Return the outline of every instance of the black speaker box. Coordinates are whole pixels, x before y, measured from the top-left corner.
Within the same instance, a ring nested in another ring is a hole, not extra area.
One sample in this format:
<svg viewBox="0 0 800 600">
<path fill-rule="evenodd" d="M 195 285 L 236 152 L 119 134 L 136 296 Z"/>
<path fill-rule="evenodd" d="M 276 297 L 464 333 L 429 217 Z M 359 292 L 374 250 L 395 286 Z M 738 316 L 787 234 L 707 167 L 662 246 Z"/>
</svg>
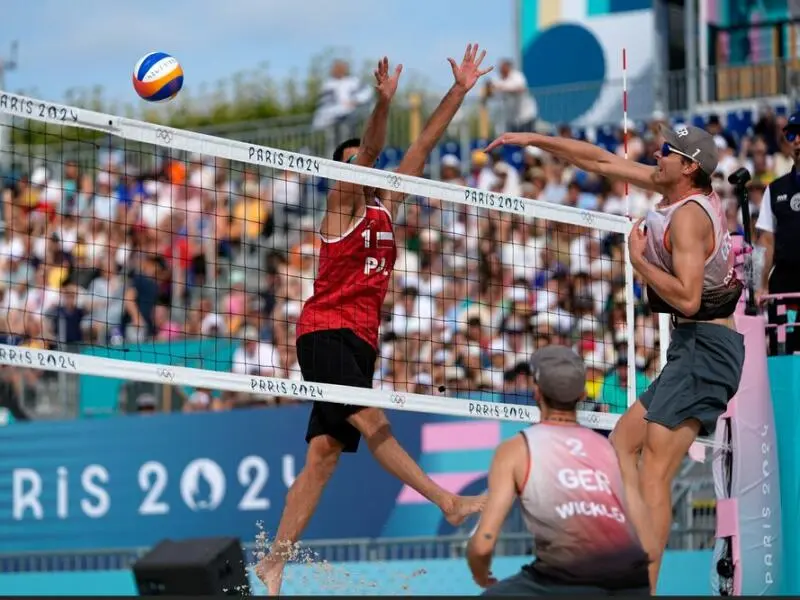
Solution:
<svg viewBox="0 0 800 600">
<path fill-rule="evenodd" d="M 162 541 L 134 564 L 133 570 L 139 594 L 143 596 L 160 595 L 250 595 L 243 551 L 239 540 L 235 538 L 203 538 L 178 541 L 166 540 Z"/>
</svg>

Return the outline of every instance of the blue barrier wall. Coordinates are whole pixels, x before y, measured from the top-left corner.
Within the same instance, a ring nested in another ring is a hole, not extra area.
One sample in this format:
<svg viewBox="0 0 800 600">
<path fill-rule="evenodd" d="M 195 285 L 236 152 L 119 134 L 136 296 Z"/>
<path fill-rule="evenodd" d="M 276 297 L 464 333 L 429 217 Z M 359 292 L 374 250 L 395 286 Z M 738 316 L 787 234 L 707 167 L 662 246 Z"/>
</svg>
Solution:
<svg viewBox="0 0 800 600">
<path fill-rule="evenodd" d="M 216 371 L 230 372 L 232 365 L 232 358 L 236 345 L 230 341 L 218 338 L 209 339 L 183 339 L 164 342 L 151 342 L 139 345 L 129 345 L 124 348 L 98 347 L 88 347 L 81 349 L 81 353 L 106 358 L 144 362 L 153 364 L 179 366 Z M 130 380 L 101 377 L 81 374 L 79 390 L 79 412 L 81 416 L 92 417 L 114 415 L 118 409 L 121 388 Z M 185 389 L 189 394 L 193 390 Z"/>
<path fill-rule="evenodd" d="M 481 590 L 472 581 L 465 560 L 446 560 L 339 563 L 329 563 L 304 566 L 290 565 L 287 571 L 282 592 L 289 595 L 478 595 Z M 105 572 L 81 572 L 0 574 L 0 591 L 7 596 L 40 595 L 137 596 L 134 578 L 130 571 L 109 571 Z M 665 555 L 658 595 L 711 595 L 710 580 L 711 551 L 694 552 L 669 552 Z M 529 557 L 505 557 L 494 560 L 492 573 L 501 578 L 515 574 L 523 564 L 530 561 Z M 265 595 L 264 587 L 251 575 L 251 592 L 255 595 Z"/>
</svg>

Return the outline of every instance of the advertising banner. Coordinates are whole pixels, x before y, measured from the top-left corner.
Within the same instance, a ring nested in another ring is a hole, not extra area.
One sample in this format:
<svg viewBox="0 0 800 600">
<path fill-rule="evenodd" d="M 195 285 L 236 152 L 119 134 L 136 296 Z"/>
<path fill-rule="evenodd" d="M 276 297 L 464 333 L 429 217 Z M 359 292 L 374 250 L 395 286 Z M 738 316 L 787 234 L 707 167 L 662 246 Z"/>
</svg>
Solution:
<svg viewBox="0 0 800 600">
<path fill-rule="evenodd" d="M 253 542 L 263 529 L 269 536 L 277 527 L 287 490 L 303 465 L 306 450 L 305 435 L 309 406 L 240 410 L 235 412 L 116 417 L 59 422 L 18 424 L 0 429 L 0 552 L 144 547 L 163 539 L 225 535 L 239 536 L 244 543 Z M 454 532 L 436 508 L 380 469 L 363 443 L 357 454 L 344 456 L 303 539 L 433 535 Z M 414 413 L 397 412 L 390 415 L 397 438 L 432 477 L 453 492 L 482 493 L 492 453 L 501 439 L 521 429 L 522 425 L 492 421 L 464 420 Z"/>
</svg>

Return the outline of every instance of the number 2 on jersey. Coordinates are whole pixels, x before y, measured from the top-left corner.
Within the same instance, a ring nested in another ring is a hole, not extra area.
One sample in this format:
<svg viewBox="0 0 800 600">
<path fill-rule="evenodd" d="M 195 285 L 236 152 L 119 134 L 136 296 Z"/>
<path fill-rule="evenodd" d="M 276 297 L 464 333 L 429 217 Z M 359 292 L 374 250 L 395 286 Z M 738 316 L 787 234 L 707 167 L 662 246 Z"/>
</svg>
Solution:
<svg viewBox="0 0 800 600">
<path fill-rule="evenodd" d="M 571 455 L 581 457 L 585 457 L 586 455 L 583 449 L 583 443 L 581 440 L 574 438 L 567 438 L 564 443 L 568 446 Z"/>
</svg>

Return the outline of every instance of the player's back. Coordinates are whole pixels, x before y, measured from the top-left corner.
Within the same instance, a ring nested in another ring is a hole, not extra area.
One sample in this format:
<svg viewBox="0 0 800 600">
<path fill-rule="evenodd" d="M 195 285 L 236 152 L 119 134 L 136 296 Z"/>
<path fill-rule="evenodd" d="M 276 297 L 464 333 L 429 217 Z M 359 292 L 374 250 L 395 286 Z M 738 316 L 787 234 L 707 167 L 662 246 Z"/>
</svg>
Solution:
<svg viewBox="0 0 800 600">
<path fill-rule="evenodd" d="M 306 302 L 297 323 L 297 336 L 321 330 L 349 329 L 376 348 L 380 322 L 380 311 L 387 292 L 397 254 L 391 214 L 376 198 L 375 203 L 366 205 L 365 215 L 340 237 L 333 239 L 323 237 L 319 253 L 318 273 L 315 281 L 313 294 Z"/>
<path fill-rule="evenodd" d="M 535 540 L 535 561 L 531 567 L 537 574 L 576 585 L 584 584 L 608 588 L 631 588 L 648 585 L 647 556 L 625 511 L 623 486 L 615 453 L 607 439 L 586 427 L 540 423 L 523 431 L 530 457 L 527 478 L 520 495 L 524 519 Z"/>
</svg>

